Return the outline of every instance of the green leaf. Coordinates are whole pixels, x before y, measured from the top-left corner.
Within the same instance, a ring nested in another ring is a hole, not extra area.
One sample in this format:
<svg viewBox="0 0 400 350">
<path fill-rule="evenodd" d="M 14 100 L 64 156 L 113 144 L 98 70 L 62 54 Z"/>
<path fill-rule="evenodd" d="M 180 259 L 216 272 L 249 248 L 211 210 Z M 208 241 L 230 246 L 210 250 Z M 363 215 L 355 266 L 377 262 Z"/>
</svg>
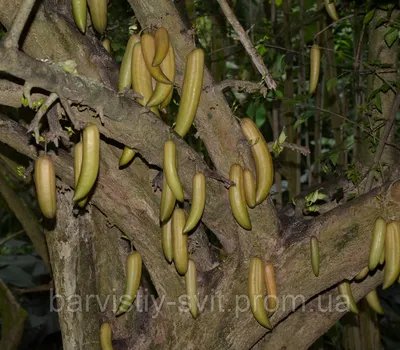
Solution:
<svg viewBox="0 0 400 350">
<path fill-rule="evenodd" d="M 384 37 L 386 43 L 389 48 L 391 47 L 398 37 L 399 33 L 399 30 L 394 28 L 389 28 Z"/>
<path fill-rule="evenodd" d="M 373 19 L 376 9 L 375 7 L 374 9 L 370 10 L 366 15 L 364 19 L 363 24 L 365 25 L 369 24 L 372 19 Z"/>
<path fill-rule="evenodd" d="M 375 26 L 375 28 L 377 28 L 389 22 L 389 21 L 386 17 L 384 18 L 380 18 L 377 22 Z"/>
<path fill-rule="evenodd" d="M 326 84 L 328 92 L 329 92 L 333 89 L 337 87 L 337 82 L 338 84 L 337 78 L 332 78 L 328 80 Z"/>
<path fill-rule="evenodd" d="M 329 156 L 329 158 L 333 165 L 336 165 L 339 157 L 339 152 L 332 152 Z"/>
<path fill-rule="evenodd" d="M 375 106 L 380 113 L 382 113 L 382 105 L 381 100 L 380 93 L 377 93 L 375 97 Z"/>
</svg>

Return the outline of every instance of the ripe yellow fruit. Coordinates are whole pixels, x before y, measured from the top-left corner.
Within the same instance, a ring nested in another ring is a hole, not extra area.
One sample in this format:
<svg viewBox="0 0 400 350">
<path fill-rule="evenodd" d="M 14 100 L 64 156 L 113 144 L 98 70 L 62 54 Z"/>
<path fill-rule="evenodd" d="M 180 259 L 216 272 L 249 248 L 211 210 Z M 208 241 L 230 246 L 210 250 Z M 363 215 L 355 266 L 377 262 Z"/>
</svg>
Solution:
<svg viewBox="0 0 400 350">
<path fill-rule="evenodd" d="M 251 230 L 252 226 L 250 220 L 248 211 L 246 203 L 244 196 L 243 181 L 243 171 L 242 167 L 238 164 L 232 164 L 230 171 L 230 175 L 229 179 L 235 183 L 235 186 L 231 186 L 229 189 L 229 200 L 231 207 L 233 216 L 236 220 L 244 229 Z"/>
<path fill-rule="evenodd" d="M 53 162 L 49 156 L 44 155 L 37 158 L 35 164 L 35 172 L 34 177 L 37 196 L 38 201 L 41 211 L 46 218 L 51 219 L 55 218 L 56 214 L 56 193 L 55 174 Z"/>
<path fill-rule="evenodd" d="M 320 64 L 321 58 L 320 49 L 318 45 L 314 44 L 311 49 L 310 54 L 310 75 L 309 94 L 311 95 L 314 93 L 317 87 L 319 78 L 320 70 Z"/>
<path fill-rule="evenodd" d="M 193 123 L 198 107 L 202 90 L 204 70 L 204 51 L 201 49 L 194 49 L 189 55 L 187 59 L 185 72 L 181 95 L 180 105 L 176 119 L 176 124 L 174 129 L 182 138 L 186 135 Z"/>
<path fill-rule="evenodd" d="M 142 272 L 142 260 L 141 256 L 138 252 L 134 252 L 128 255 L 126 263 L 126 284 L 125 291 L 115 316 L 118 316 L 126 312 L 131 306 L 136 296 L 136 294 L 139 288 Z"/>
<path fill-rule="evenodd" d="M 249 277 L 248 282 L 248 294 L 250 301 L 250 306 L 253 314 L 257 321 L 263 326 L 269 329 L 273 328 L 264 307 L 264 265 L 261 259 L 257 257 L 253 257 L 250 261 Z"/>
<path fill-rule="evenodd" d="M 267 197 L 273 183 L 274 170 L 271 156 L 266 141 L 254 122 L 248 118 L 241 119 L 241 126 L 243 134 L 250 145 L 256 166 L 256 204 L 261 204 Z"/>
</svg>

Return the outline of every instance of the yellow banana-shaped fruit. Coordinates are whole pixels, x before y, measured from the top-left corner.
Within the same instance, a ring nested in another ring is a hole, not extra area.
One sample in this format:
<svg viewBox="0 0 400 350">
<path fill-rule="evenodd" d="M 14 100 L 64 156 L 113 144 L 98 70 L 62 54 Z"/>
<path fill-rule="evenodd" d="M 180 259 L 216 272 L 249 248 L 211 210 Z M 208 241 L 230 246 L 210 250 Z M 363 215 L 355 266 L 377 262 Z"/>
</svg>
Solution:
<svg viewBox="0 0 400 350">
<path fill-rule="evenodd" d="M 160 104 L 160 109 L 164 109 L 168 106 L 172 99 L 173 95 L 173 90 L 172 88 L 170 92 L 164 101 Z"/>
<path fill-rule="evenodd" d="M 186 287 L 186 293 L 188 298 L 189 310 L 195 320 L 198 316 L 197 291 L 197 283 L 196 278 L 197 280 L 196 268 L 195 264 L 190 258 L 188 261 L 188 266 L 187 271 L 185 275 Z"/>
<path fill-rule="evenodd" d="M 313 235 L 310 239 L 311 260 L 311 263 L 314 275 L 317 276 L 319 275 L 320 255 L 319 248 L 319 243 L 318 239 L 314 236 Z"/>
<path fill-rule="evenodd" d="M 115 316 L 118 316 L 126 312 L 131 306 L 136 296 L 140 283 L 142 271 L 142 260 L 141 256 L 138 252 L 134 252 L 128 255 L 126 263 L 126 283 L 125 292 L 123 296 Z"/>
<path fill-rule="evenodd" d="M 173 84 L 166 84 L 159 82 L 157 82 L 153 93 L 149 101 L 148 100 L 147 106 L 156 106 L 165 101 L 170 94 L 173 89 Z M 175 76 L 175 55 L 174 50 L 171 43 L 169 45 L 169 49 L 165 58 L 161 63 L 160 67 L 162 71 L 171 82 L 174 82 Z"/>
<path fill-rule="evenodd" d="M 87 5 L 87 1 L 85 0 L 72 0 L 72 5 L 73 15 L 75 23 L 79 30 L 83 33 L 85 33 L 86 29 L 87 19 L 87 8 L 86 10 Z"/>
<path fill-rule="evenodd" d="M 264 273 L 264 277 L 265 285 L 267 293 L 267 300 L 269 312 L 274 312 L 277 304 L 277 288 L 276 284 L 275 273 L 273 264 L 269 263 L 265 263 Z"/>
<path fill-rule="evenodd" d="M 129 88 L 131 83 L 128 80 L 132 82 L 133 90 L 142 96 L 144 98 L 137 99 L 138 103 L 145 105 L 152 95 L 153 91 L 152 84 L 152 78 L 146 67 L 143 56 L 142 51 L 141 43 L 139 42 L 140 38 L 138 36 L 132 35 L 128 43 L 123 62 L 121 66 L 119 86 L 120 91 L 126 88 Z M 136 153 L 132 148 L 125 147 L 121 156 L 119 166 L 122 167 L 129 163 L 134 157 Z M 130 45 L 134 46 L 133 47 L 131 55 L 131 65 L 128 64 L 129 57 L 126 57 L 126 67 L 124 64 L 126 55 L 128 54 Z M 153 106 L 150 110 L 158 116 L 160 116 L 158 109 Z M 131 79 L 128 78 L 129 72 L 131 72 Z"/>
<path fill-rule="evenodd" d="M 74 177 L 75 187 L 77 186 L 79 179 L 79 178 L 81 171 L 83 156 L 83 145 L 82 141 L 75 146 L 74 151 Z M 77 205 L 82 208 L 84 207 L 87 201 L 87 197 L 77 202 Z"/>
<path fill-rule="evenodd" d="M 243 171 L 242 167 L 238 164 L 231 165 L 230 174 L 230 180 L 234 182 L 236 186 L 231 186 L 229 189 L 229 199 L 233 215 L 236 220 L 244 229 L 251 230 L 252 226 L 250 220 L 248 211 L 246 203 L 244 196 L 243 183 Z"/>
<path fill-rule="evenodd" d="M 55 218 L 56 214 L 56 191 L 55 174 L 53 162 L 49 156 L 45 155 L 37 157 L 35 164 L 35 173 L 34 175 L 36 191 L 39 206 L 44 216 L 49 219 Z"/>
<path fill-rule="evenodd" d="M 141 42 L 135 44 L 133 49 L 132 56 L 132 62 L 131 66 L 132 72 L 132 82 L 133 90 L 139 94 L 143 96 L 143 99 L 136 99 L 140 104 L 145 105 L 150 98 L 153 92 L 151 75 L 150 74 L 146 67 L 142 52 L 142 46 Z"/>
<path fill-rule="evenodd" d="M 204 66 L 204 51 L 201 49 L 195 49 L 189 54 L 187 59 L 183 84 L 182 88 L 181 97 L 178 113 L 176 119 L 175 131 L 182 137 L 186 135 L 190 128 L 194 120 L 200 99 L 203 84 Z"/>
<path fill-rule="evenodd" d="M 165 173 L 163 175 L 163 185 L 161 198 L 160 219 L 162 223 L 170 219 L 171 216 L 175 207 L 176 199 L 168 185 L 166 178 Z"/>
<path fill-rule="evenodd" d="M 183 210 L 179 208 L 176 208 L 173 213 L 172 217 L 173 253 L 175 267 L 178 273 L 182 276 L 186 274 L 188 267 L 188 249 L 187 245 L 188 241 L 188 236 L 182 232 L 185 224 L 185 214 Z"/>
<path fill-rule="evenodd" d="M 103 323 L 100 328 L 100 341 L 101 349 L 104 350 L 113 350 L 112 341 L 112 331 L 111 327 L 109 323 Z"/>
<path fill-rule="evenodd" d="M 162 223 L 162 244 L 164 255 L 168 263 L 172 263 L 173 259 L 173 247 L 172 226 L 172 218 L 169 218 L 166 222 Z"/>
<path fill-rule="evenodd" d="M 349 311 L 350 311 L 357 314 L 359 313 L 357 306 L 352 293 L 350 285 L 348 282 L 342 282 L 338 287 L 338 291 L 342 299 L 345 303 Z"/>
<path fill-rule="evenodd" d="M 271 329 L 272 327 L 265 309 L 264 306 L 264 265 L 261 259 L 257 257 L 253 257 L 250 261 L 249 277 L 248 284 L 248 293 L 250 301 L 250 306 L 253 314 L 257 321 L 263 326 L 267 328 Z"/>
<path fill-rule="evenodd" d="M 202 173 L 198 173 L 193 177 L 192 188 L 193 188 L 192 203 L 189 215 L 186 222 L 183 232 L 187 233 L 194 229 L 202 217 L 205 205 L 206 197 L 206 181 L 205 177 Z"/>
<path fill-rule="evenodd" d="M 383 249 L 382 252 L 380 259 L 379 264 L 382 265 L 385 263 L 385 249 Z"/>
<path fill-rule="evenodd" d="M 104 48 L 105 48 L 108 53 L 111 53 L 111 41 L 108 39 L 104 39 L 102 43 Z"/>
<path fill-rule="evenodd" d="M 132 61 L 133 49 L 136 44 L 140 42 L 140 38 L 137 34 L 133 34 L 128 41 L 123 58 L 121 64 L 119 78 L 118 88 L 121 93 L 126 89 L 130 89 L 132 81 Z"/>
<path fill-rule="evenodd" d="M 126 165 L 133 159 L 136 154 L 136 151 L 128 147 L 124 147 L 124 149 L 119 162 L 119 167 L 122 167 Z"/>
<path fill-rule="evenodd" d="M 381 257 L 384 250 L 385 244 L 386 226 L 386 221 L 380 217 L 375 221 L 370 248 L 369 259 L 369 268 L 371 271 L 375 269 L 379 263 Z"/>
<path fill-rule="evenodd" d="M 379 298 L 375 289 L 374 289 L 365 296 L 365 298 L 369 305 L 376 313 L 384 315 L 384 312 L 383 308 L 379 300 Z"/>
<path fill-rule="evenodd" d="M 274 170 L 271 156 L 266 141 L 254 122 L 248 118 L 241 119 L 241 125 L 242 131 L 246 139 L 250 144 L 256 167 L 256 204 L 261 204 L 267 197 L 273 183 Z"/>
<path fill-rule="evenodd" d="M 78 183 L 75 190 L 74 201 L 79 201 L 87 196 L 96 181 L 99 169 L 100 151 L 100 136 L 98 128 L 95 124 L 90 124 L 83 130 L 83 156 L 81 172 L 80 174 Z"/>
<path fill-rule="evenodd" d="M 355 280 L 361 280 L 368 275 L 369 271 L 370 271 L 368 266 L 364 268 L 355 276 Z"/>
<path fill-rule="evenodd" d="M 386 289 L 392 285 L 397 279 L 400 273 L 400 223 L 396 221 L 393 221 L 388 224 L 386 228 L 385 247 L 385 258 L 384 279 L 382 289 Z"/>
<path fill-rule="evenodd" d="M 317 87 L 319 78 L 320 70 L 320 63 L 321 59 L 320 54 L 320 47 L 316 44 L 314 44 L 311 49 L 310 52 L 310 75 L 309 94 L 311 95 L 314 93 Z"/>
<path fill-rule="evenodd" d="M 324 2 L 325 8 L 328 14 L 334 22 L 339 20 L 339 17 L 337 13 L 334 0 L 324 0 Z"/>
<path fill-rule="evenodd" d="M 168 31 L 163 27 L 160 27 L 156 32 L 154 36 L 155 44 L 155 53 L 154 58 L 152 64 L 153 67 L 158 66 L 161 64 L 166 57 L 169 47 L 170 44 Z"/>
<path fill-rule="evenodd" d="M 256 205 L 256 185 L 254 177 L 252 173 L 249 169 L 245 168 L 243 172 L 244 192 L 247 205 L 251 208 L 254 208 Z"/>
<path fill-rule="evenodd" d="M 167 140 L 164 145 L 164 152 L 163 156 L 164 156 L 163 162 L 164 172 L 168 185 L 176 199 L 181 202 L 185 201 L 184 200 L 184 195 L 182 185 L 178 175 L 176 163 L 177 163 L 176 154 L 176 148 L 175 143 L 171 140 Z"/>
<path fill-rule="evenodd" d="M 146 65 L 147 69 L 152 77 L 157 81 L 166 84 L 173 84 L 165 75 L 161 70 L 160 66 L 153 67 L 152 63 L 155 55 L 155 41 L 153 36 L 149 34 L 143 34 L 141 38 L 142 50 L 143 57 Z"/>
<path fill-rule="evenodd" d="M 107 26 L 107 0 L 88 0 L 88 4 L 89 6 L 92 23 L 97 32 L 101 34 L 103 34 Z"/>
</svg>

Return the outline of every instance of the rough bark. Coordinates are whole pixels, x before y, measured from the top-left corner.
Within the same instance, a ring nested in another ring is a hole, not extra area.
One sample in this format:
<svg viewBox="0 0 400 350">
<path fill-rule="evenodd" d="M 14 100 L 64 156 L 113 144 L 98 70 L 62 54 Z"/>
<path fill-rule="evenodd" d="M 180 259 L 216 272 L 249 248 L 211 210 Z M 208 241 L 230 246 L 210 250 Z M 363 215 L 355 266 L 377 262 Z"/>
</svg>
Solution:
<svg viewBox="0 0 400 350">
<path fill-rule="evenodd" d="M 302 294 L 303 298 L 295 300 L 293 309 L 279 308 L 271 318 L 277 330 L 286 322 L 302 322 L 305 332 L 301 332 L 305 346 L 317 336 L 316 332 L 307 330 L 308 324 L 314 325 L 315 317 L 305 317 L 299 308 L 304 301 L 312 307 L 312 299 L 320 293 L 325 293 L 343 279 L 351 279 L 366 264 L 372 225 L 376 217 L 382 215 L 390 219 L 399 219 L 399 183 L 385 184 L 369 193 L 312 220 L 278 218 L 270 200 L 251 212 L 254 227 L 251 233 L 240 230 L 231 215 L 226 191 L 220 183 L 208 179 L 207 188 L 208 197 L 203 223 L 216 234 L 229 254 L 227 260 L 216 269 L 199 273 L 198 281 L 200 302 L 206 302 L 199 318 L 195 322 L 189 314 L 179 309 L 179 297 L 185 290 L 183 281 L 176 273 L 174 267 L 167 264 L 162 254 L 158 219 L 159 195 L 153 193 L 150 183 L 156 172 L 149 169 L 149 165 L 160 167 L 162 146 L 170 131 L 162 121 L 143 111 L 135 102 L 125 96 L 120 96 L 111 88 L 93 79 L 67 73 L 58 65 L 39 61 L 23 53 L 0 48 L 0 69 L 49 92 L 56 92 L 62 97 L 89 105 L 92 109 L 104 111 L 104 126 L 96 121 L 102 133 L 100 175 L 93 195 L 90 201 L 94 208 L 89 208 L 97 221 L 91 237 L 82 236 L 79 232 L 79 219 L 72 220 L 72 202 L 69 187 L 73 187 L 71 155 L 60 148 L 54 159 L 57 175 L 68 187 L 63 186 L 59 198 L 61 215 L 57 225 L 64 225 L 64 231 L 74 230 L 70 237 L 57 226 L 51 239 L 60 235 L 60 240 L 50 242 L 52 260 L 58 263 L 56 287 L 64 294 L 77 291 L 76 283 L 82 278 L 95 275 L 88 289 L 95 288 L 103 299 L 114 285 L 120 294 L 124 279 L 121 266 L 105 266 L 105 258 L 117 265 L 124 261 L 128 250 L 111 240 L 118 240 L 119 230 L 106 230 L 105 215 L 110 226 L 115 226 L 123 232 L 142 255 L 144 263 L 155 289 L 147 294 L 158 297 L 147 313 L 133 313 L 114 320 L 109 306 L 93 321 L 90 338 L 96 339 L 98 329 L 94 324 L 100 321 L 111 320 L 116 338 L 127 349 L 165 348 L 178 349 L 246 349 L 252 346 L 268 332 L 254 320 L 248 307 L 238 311 L 245 301 L 249 258 L 256 255 L 264 257 L 275 264 L 279 297 Z M 205 72 L 205 86 L 196 120 L 198 135 L 203 139 L 217 171 L 225 177 L 232 163 L 237 162 L 253 167 L 249 151 L 222 93 L 214 88 L 210 74 Z M 172 2 L 152 0 L 141 1 L 131 0 L 135 13 L 142 26 L 162 25 L 168 29 L 177 54 L 179 82 L 182 78 L 185 57 L 194 47 L 191 37 L 181 22 Z M 191 179 L 196 169 L 209 170 L 201 159 L 178 135 L 171 134 L 178 147 L 180 176 L 188 199 L 191 194 Z M 26 134 L 26 128 L 5 116 L 0 116 L 0 140 L 33 159 L 37 154 L 29 145 L 30 138 Z M 117 169 L 117 162 L 120 152 L 114 141 L 123 143 L 138 150 L 147 163 L 137 159 L 132 166 L 122 171 Z M 309 259 L 309 239 L 311 235 L 318 236 L 321 248 L 321 274 L 318 279 L 312 275 Z M 80 341 L 77 326 L 68 323 L 82 324 L 84 316 L 63 315 L 64 339 L 71 333 L 76 346 Z M 75 277 L 65 268 L 81 266 L 79 243 L 82 238 L 90 266 Z M 283 340 L 288 343 L 293 340 L 271 331 L 265 339 L 265 345 L 275 349 Z M 330 315 L 319 329 L 319 334 L 339 316 Z M 93 121 L 92 116 L 81 112 L 77 118 L 79 122 Z M 166 300 L 162 309 L 156 318 L 156 305 L 162 300 Z M 105 280 L 107 273 L 116 276 L 107 287 Z M 358 298 L 370 288 L 355 288 Z M 224 311 L 216 309 L 222 295 Z M 382 278 L 378 273 L 373 281 L 380 282 Z M 283 325 L 282 334 L 291 327 Z M 81 40 L 76 39 L 77 45 L 85 45 Z M 65 251 L 71 255 L 55 255 Z M 51 11 L 46 1 L 42 4 Z M 73 285 L 63 285 L 71 280 Z M 63 281 L 63 273 L 69 278 Z M 62 259 L 68 258 L 68 265 Z M 211 254 L 202 255 L 211 258 Z"/>
</svg>

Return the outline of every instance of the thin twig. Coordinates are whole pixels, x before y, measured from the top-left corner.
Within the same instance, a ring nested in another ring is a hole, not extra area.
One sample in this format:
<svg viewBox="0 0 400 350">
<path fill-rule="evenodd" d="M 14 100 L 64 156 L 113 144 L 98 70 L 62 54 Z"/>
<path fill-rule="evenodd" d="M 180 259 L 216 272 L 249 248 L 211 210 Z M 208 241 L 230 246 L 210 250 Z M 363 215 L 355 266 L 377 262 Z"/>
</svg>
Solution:
<svg viewBox="0 0 400 350">
<path fill-rule="evenodd" d="M 9 235 L 4 238 L 5 239 L 0 240 L 0 246 L 4 244 L 8 241 L 23 233 L 25 233 L 25 229 L 21 230 L 15 233 Z"/>
<path fill-rule="evenodd" d="M 285 142 L 281 145 L 285 148 L 291 149 L 291 150 L 300 152 L 302 155 L 307 156 L 309 153 L 310 155 L 310 149 L 307 147 L 296 144 Z M 268 146 L 271 151 L 273 146 L 273 141 L 272 143 L 268 143 Z"/>
<path fill-rule="evenodd" d="M 259 83 L 249 81 L 239 80 L 227 79 L 229 80 L 224 80 L 216 85 L 215 84 L 214 89 L 219 89 L 217 90 L 223 91 L 229 88 L 234 88 L 238 91 L 243 90 L 248 93 L 252 93 L 258 91 L 259 91 L 265 98 L 268 92 L 268 88 L 267 88 Z"/>
<path fill-rule="evenodd" d="M 238 35 L 239 39 L 249 55 L 259 72 L 262 76 L 265 81 L 268 89 L 276 90 L 276 83 L 272 77 L 269 71 L 265 65 L 262 58 L 258 53 L 251 42 L 249 37 L 237 19 L 232 10 L 229 6 L 226 0 L 218 0 L 222 10 L 230 23 Z"/>
<path fill-rule="evenodd" d="M 19 40 L 22 32 L 28 20 L 29 16 L 36 1 L 37 0 L 23 0 L 18 10 L 15 18 L 10 29 L 7 33 L 3 41 L 4 48 L 13 48 L 17 49 Z"/>
<path fill-rule="evenodd" d="M 398 92 L 395 97 L 389 118 L 381 136 L 379 142 L 374 158 L 373 164 L 378 164 L 381 159 L 382 154 L 387 140 L 394 123 L 398 111 L 400 107 L 400 92 Z M 365 193 L 369 192 L 372 187 L 374 176 L 374 171 L 371 169 L 368 175 L 366 183 L 364 190 L 364 194 Z"/>
<path fill-rule="evenodd" d="M 26 99 L 27 99 L 29 108 L 33 108 L 32 98 L 31 96 L 31 92 L 32 86 L 27 82 L 25 82 L 23 90 L 23 94 Z"/>
<path fill-rule="evenodd" d="M 314 35 L 314 42 L 315 42 L 317 37 L 328 29 L 334 25 L 336 25 L 338 23 L 348 19 L 355 16 L 353 15 L 355 14 L 351 14 L 351 15 L 346 16 L 330 24 Z"/>
<path fill-rule="evenodd" d="M 204 169 L 203 172 L 206 177 L 222 182 L 226 188 L 228 188 L 236 184 L 232 181 L 224 177 L 217 172 L 208 169 Z"/>
<path fill-rule="evenodd" d="M 53 142 L 56 147 L 58 148 L 59 144 L 59 139 L 63 139 L 64 143 L 68 143 L 69 139 L 68 135 L 67 134 L 61 127 L 59 120 L 60 111 L 58 110 L 60 105 L 59 102 L 55 107 L 51 108 L 49 112 L 48 111 L 47 116 L 49 127 L 49 131 L 46 137 L 49 141 Z"/>
<path fill-rule="evenodd" d="M 75 114 L 70 105 L 69 101 L 65 98 L 60 96 L 60 100 L 61 104 L 64 109 L 66 114 L 69 118 L 71 122 L 76 130 L 79 130 L 83 128 L 83 125 L 79 125 L 81 124 Z"/>
<path fill-rule="evenodd" d="M 36 143 L 39 144 L 40 137 L 39 128 L 39 124 L 41 119 L 46 113 L 54 102 L 58 99 L 58 95 L 55 93 L 51 93 L 47 99 L 39 109 L 31 123 L 28 130 L 28 133 L 34 132 L 35 136 Z"/>
</svg>

